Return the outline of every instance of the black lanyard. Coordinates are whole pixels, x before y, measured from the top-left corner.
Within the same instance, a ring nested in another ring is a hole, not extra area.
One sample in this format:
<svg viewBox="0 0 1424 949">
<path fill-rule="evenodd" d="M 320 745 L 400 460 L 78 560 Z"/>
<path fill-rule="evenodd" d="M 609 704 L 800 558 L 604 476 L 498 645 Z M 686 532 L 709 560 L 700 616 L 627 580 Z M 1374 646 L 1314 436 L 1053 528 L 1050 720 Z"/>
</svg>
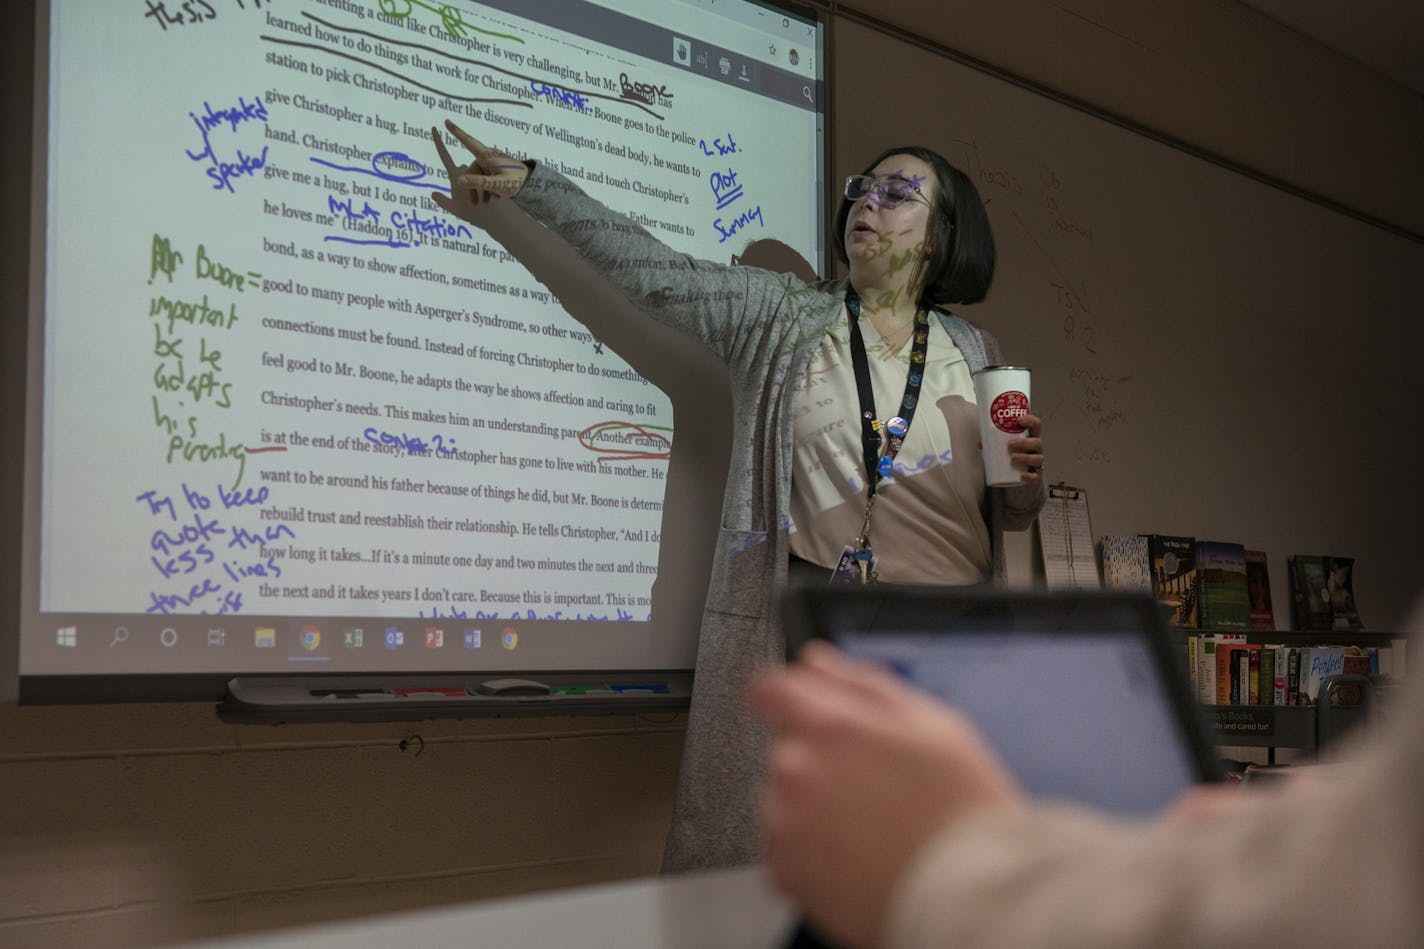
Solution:
<svg viewBox="0 0 1424 949">
<path fill-rule="evenodd" d="M 862 447 L 867 479 L 867 502 L 874 498 L 878 481 L 893 472 L 893 463 L 913 420 L 926 361 L 928 330 L 928 314 L 922 309 L 917 309 L 907 377 L 899 413 L 886 422 L 884 437 L 876 415 L 873 390 L 865 345 L 858 323 L 861 308 L 859 297 L 853 287 L 847 286 L 845 302 L 849 315 L 851 354 L 861 413 Z"/>
</svg>

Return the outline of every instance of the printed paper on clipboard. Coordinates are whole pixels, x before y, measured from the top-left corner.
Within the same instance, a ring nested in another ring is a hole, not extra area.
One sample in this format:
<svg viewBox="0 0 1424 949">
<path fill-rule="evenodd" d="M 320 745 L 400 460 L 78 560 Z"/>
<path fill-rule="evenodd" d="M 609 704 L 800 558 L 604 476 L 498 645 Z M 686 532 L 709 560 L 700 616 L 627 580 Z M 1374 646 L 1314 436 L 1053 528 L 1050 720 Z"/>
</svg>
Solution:
<svg viewBox="0 0 1424 949">
<path fill-rule="evenodd" d="M 1097 588 L 1101 585 L 1096 566 L 1086 490 L 1060 483 L 1050 486 L 1048 499 L 1037 517 L 1037 522 L 1046 583 L 1049 589 Z"/>
</svg>

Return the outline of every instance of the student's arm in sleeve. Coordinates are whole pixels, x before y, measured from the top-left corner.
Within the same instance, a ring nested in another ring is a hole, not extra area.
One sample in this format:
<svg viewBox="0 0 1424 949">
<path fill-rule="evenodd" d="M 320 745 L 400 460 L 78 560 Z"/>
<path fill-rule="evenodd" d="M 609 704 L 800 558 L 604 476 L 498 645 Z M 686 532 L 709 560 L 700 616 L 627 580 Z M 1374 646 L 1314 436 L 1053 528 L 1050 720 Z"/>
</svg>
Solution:
<svg viewBox="0 0 1424 949">
<path fill-rule="evenodd" d="M 792 664 L 762 672 L 750 690 L 750 706 L 774 732 L 763 795 L 764 858 L 772 878 L 819 929 L 848 946 L 937 947 L 1095 949 L 1256 945 L 1266 932 L 1272 945 L 1294 946 L 1418 946 L 1424 923 L 1424 696 L 1416 673 L 1413 694 L 1391 706 L 1390 726 L 1356 760 L 1333 763 L 1320 780 L 1277 784 L 1209 810 L 1175 807 L 1154 818 L 1131 821 L 1061 804 L 1029 800 L 972 722 L 873 664 L 849 658 L 826 644 L 811 643 Z"/>
<path fill-rule="evenodd" d="M 1264 791 L 1241 790 L 1241 803 L 1204 821 L 1165 815 L 1145 824 L 1119 821 L 1081 810 L 1042 804 L 1007 814 L 989 813 L 944 827 L 916 856 L 893 889 L 881 941 L 886 946 L 905 949 L 956 944 L 988 949 L 1042 945 L 1073 949 L 1153 946 L 1159 949 L 1254 944 L 1267 932 L 1270 943 L 1284 946 L 1417 945 L 1424 922 L 1424 809 L 1418 805 L 1424 793 L 1424 709 L 1417 689 L 1413 706 L 1397 709 L 1396 730 L 1359 761 L 1332 766 L 1329 778 Z"/>
</svg>

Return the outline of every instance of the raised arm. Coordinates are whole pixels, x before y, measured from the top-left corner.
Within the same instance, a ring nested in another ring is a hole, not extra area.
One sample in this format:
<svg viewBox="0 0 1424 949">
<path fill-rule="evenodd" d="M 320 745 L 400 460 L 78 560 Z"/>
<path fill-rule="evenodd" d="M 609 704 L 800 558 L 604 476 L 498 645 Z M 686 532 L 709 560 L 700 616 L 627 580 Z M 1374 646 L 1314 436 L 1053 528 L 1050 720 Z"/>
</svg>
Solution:
<svg viewBox="0 0 1424 949">
<path fill-rule="evenodd" d="M 768 320 L 785 320 L 794 340 L 794 324 L 817 309 L 816 294 L 797 279 L 757 269 L 701 260 L 668 247 L 637 224 L 586 194 L 574 183 L 547 166 L 528 163 L 488 147 L 450 121 L 445 126 L 470 152 L 475 160 L 467 165 L 458 165 L 445 146 L 438 129 L 431 129 L 434 142 L 451 183 L 451 195 L 432 194 L 434 201 L 450 213 L 488 230 L 490 205 L 505 197 L 558 235 L 639 308 L 653 318 L 692 334 L 727 362 L 733 362 L 746 342 L 761 339 Z"/>
</svg>

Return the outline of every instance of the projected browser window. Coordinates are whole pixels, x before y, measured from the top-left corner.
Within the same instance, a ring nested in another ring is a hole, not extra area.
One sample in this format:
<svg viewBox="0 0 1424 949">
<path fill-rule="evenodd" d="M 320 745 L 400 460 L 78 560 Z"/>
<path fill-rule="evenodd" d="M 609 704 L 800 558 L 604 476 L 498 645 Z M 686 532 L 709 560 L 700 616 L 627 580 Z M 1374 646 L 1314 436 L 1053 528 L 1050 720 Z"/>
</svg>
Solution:
<svg viewBox="0 0 1424 949">
<path fill-rule="evenodd" d="M 726 2 L 425 2 L 421 0 L 216 0 L 119 4 L 94 0 L 50 0 L 44 156 L 42 457 L 29 492 L 37 523 L 21 674 L 587 665 L 689 666 L 688 637 L 668 642 L 648 630 L 669 454 L 677 433 L 668 399 L 580 324 L 500 246 L 429 199 L 445 183 L 429 130 L 448 116 L 490 145 L 552 166 L 680 252 L 726 263 L 755 239 L 776 238 L 815 264 L 823 259 L 823 42 L 817 22 L 758 4 Z"/>
</svg>

